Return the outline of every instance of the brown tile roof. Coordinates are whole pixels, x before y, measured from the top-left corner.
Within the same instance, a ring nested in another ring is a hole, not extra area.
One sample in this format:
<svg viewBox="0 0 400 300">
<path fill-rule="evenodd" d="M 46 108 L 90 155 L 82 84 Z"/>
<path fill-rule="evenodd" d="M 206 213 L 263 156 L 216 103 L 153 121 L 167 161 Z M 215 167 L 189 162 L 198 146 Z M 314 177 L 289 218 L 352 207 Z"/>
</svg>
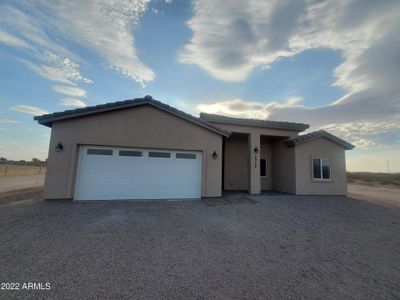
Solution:
<svg viewBox="0 0 400 300">
<path fill-rule="evenodd" d="M 255 119 L 250 119 L 229 117 L 213 114 L 201 113 L 200 118 L 208 122 L 215 123 L 237 125 L 251 126 L 256 127 L 263 127 L 268 128 L 289 130 L 296 131 L 300 132 L 305 130 L 310 127 L 308 124 L 289 122 L 275 121 Z"/>
<path fill-rule="evenodd" d="M 228 137 L 230 132 L 217 127 L 200 118 L 195 117 L 159 101 L 154 99 L 150 96 L 146 96 L 143 98 L 137 98 L 130 100 L 120 101 L 82 108 L 80 108 L 47 114 L 40 116 L 35 116 L 34 119 L 39 123 L 51 128 L 53 123 L 58 121 L 81 117 L 94 114 L 128 108 L 143 105 L 150 105 L 184 119 L 221 135 Z"/>
<path fill-rule="evenodd" d="M 347 150 L 352 150 L 355 146 L 336 136 L 328 132 L 323 130 L 318 130 L 320 131 L 311 132 L 307 134 L 300 135 L 294 138 L 288 139 L 290 140 L 285 141 L 285 144 L 290 147 L 297 145 L 295 144 L 299 144 L 307 142 L 320 138 L 326 138 L 342 146 Z"/>
</svg>

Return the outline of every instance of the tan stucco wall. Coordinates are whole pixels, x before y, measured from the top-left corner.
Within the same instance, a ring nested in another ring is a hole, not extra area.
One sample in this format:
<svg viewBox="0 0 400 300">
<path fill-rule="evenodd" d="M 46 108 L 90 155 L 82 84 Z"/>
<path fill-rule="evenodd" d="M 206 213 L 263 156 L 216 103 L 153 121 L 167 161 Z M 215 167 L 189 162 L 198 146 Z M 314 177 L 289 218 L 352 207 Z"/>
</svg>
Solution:
<svg viewBox="0 0 400 300">
<path fill-rule="evenodd" d="M 225 144 L 224 163 L 225 167 L 224 174 L 224 189 L 229 190 L 249 190 L 249 155 L 250 151 L 249 146 L 249 136 L 244 134 L 234 134 L 230 137 L 225 139 Z M 262 136 L 260 139 L 260 152 L 259 159 L 263 158 L 267 158 L 267 177 L 260 177 L 261 190 L 270 190 L 272 187 L 272 148 L 270 139 Z"/>
<path fill-rule="evenodd" d="M 249 190 L 249 165 L 248 142 L 248 136 L 243 134 L 244 135 L 233 135 L 230 137 L 225 139 L 224 154 L 224 189 L 229 190 Z"/>
<path fill-rule="evenodd" d="M 151 106 L 146 105 L 139 107 L 105 113 L 53 123 L 50 143 L 44 194 L 44 199 L 73 198 L 79 144 L 85 144 L 111 146 L 152 148 L 203 151 L 202 197 L 213 197 L 221 195 L 222 159 L 222 136 Z M 64 150 L 59 153 L 54 150 L 58 141 L 64 145 Z M 215 150 L 219 158 L 213 159 L 211 155 Z"/>
<path fill-rule="evenodd" d="M 345 150 L 343 147 L 324 138 L 320 138 L 306 143 L 295 145 L 296 165 L 296 193 L 300 195 L 347 195 L 347 190 L 346 165 L 345 158 Z M 312 176 L 312 156 L 329 158 L 331 161 L 331 181 L 313 181 Z"/>
<path fill-rule="evenodd" d="M 272 147 L 270 139 L 262 136 L 261 138 L 260 147 L 261 148 L 260 155 L 260 159 L 266 158 L 267 162 L 267 173 L 265 177 L 261 177 L 261 190 L 271 190 L 272 188 L 272 164 L 273 160 L 272 153 Z"/>
<path fill-rule="evenodd" d="M 272 155 L 273 159 L 272 164 L 272 188 L 273 190 L 291 194 L 296 194 L 296 172 L 295 153 L 295 149 L 286 147 L 283 142 L 283 138 L 272 143 Z"/>
<path fill-rule="evenodd" d="M 248 175 L 249 181 L 248 185 L 250 194 L 259 194 L 263 190 L 271 189 L 272 185 L 272 179 L 273 175 L 271 174 L 270 178 L 260 178 L 260 165 L 259 160 L 261 155 L 270 153 L 273 158 L 272 148 L 267 146 L 262 148 L 261 142 L 262 136 L 277 137 L 285 137 L 285 138 L 298 136 L 298 132 L 289 130 L 276 129 L 272 129 L 261 127 L 252 126 L 234 125 L 214 122 L 215 125 L 230 132 L 248 134 L 248 142 L 249 164 Z M 264 153 L 254 154 L 254 148 L 256 147 L 261 150 L 266 149 Z M 273 164 L 271 158 L 269 161 L 271 167 Z M 243 179 L 242 186 L 245 184 Z"/>
</svg>

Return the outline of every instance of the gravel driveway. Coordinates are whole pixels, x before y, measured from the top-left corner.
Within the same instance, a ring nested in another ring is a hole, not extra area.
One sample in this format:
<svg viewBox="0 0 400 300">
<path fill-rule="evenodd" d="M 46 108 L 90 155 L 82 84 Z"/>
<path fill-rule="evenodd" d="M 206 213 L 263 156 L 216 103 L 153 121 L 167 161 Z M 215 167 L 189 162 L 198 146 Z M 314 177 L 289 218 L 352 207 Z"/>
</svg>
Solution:
<svg viewBox="0 0 400 300">
<path fill-rule="evenodd" d="M 218 299 L 270 298 L 386 299 L 400 299 L 400 208 L 380 206 L 369 202 L 341 197 L 259 196 L 249 203 L 209 206 L 203 201 L 174 202 L 164 203 L 156 202 L 140 203 L 134 202 L 100 203 L 40 202 L 28 204 L 11 204 L 0 207 L 0 282 L 20 282 L 50 283 L 52 289 L 39 291 L 0 291 L 0 298 L 55 298 L 74 299 L 93 298 L 189 299 L 193 298 Z"/>
</svg>

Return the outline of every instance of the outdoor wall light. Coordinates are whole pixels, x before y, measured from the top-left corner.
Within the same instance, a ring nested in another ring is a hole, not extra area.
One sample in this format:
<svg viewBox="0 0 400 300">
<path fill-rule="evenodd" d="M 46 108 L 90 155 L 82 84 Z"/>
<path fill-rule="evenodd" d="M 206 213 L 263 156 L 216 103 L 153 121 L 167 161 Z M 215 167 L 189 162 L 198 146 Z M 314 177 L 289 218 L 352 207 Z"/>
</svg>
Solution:
<svg viewBox="0 0 400 300">
<path fill-rule="evenodd" d="M 254 153 L 257 154 L 259 151 L 258 147 L 255 147 L 254 149 Z"/>
<path fill-rule="evenodd" d="M 64 148 L 61 142 L 58 142 L 58 143 L 55 148 L 56 152 L 59 152 L 63 151 L 63 147 Z"/>
<path fill-rule="evenodd" d="M 213 160 L 214 159 L 217 159 L 218 156 L 215 150 L 212 155 Z"/>
</svg>

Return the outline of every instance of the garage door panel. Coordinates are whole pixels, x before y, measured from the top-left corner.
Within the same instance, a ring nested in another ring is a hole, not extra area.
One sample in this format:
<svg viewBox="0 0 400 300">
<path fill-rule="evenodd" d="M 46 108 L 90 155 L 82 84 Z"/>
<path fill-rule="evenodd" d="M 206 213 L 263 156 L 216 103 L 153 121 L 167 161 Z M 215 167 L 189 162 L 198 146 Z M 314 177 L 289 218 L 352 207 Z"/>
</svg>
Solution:
<svg viewBox="0 0 400 300">
<path fill-rule="evenodd" d="M 200 198 L 201 193 L 202 152 L 177 151 L 171 150 L 135 149 L 86 146 L 81 146 L 80 151 L 76 181 L 75 200 L 147 199 Z M 111 149 L 113 155 L 92 155 L 97 151 L 88 151 L 88 149 Z M 169 154 L 170 157 L 148 157 L 151 151 L 153 156 Z"/>
</svg>

